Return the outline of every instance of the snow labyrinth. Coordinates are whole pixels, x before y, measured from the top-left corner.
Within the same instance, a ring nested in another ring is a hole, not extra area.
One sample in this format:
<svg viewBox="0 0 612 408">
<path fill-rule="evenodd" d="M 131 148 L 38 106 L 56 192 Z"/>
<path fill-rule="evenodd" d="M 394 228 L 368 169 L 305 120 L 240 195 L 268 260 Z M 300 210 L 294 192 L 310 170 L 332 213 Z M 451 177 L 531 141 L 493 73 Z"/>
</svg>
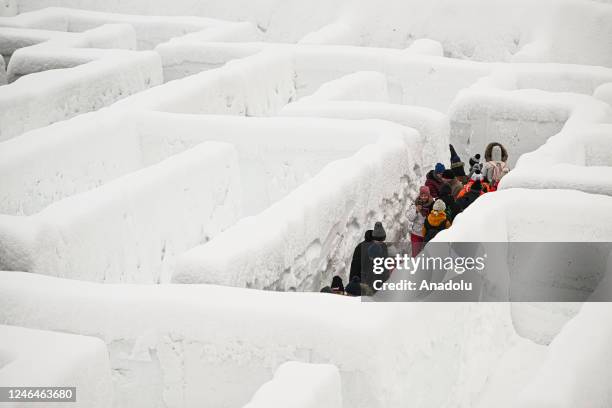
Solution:
<svg viewBox="0 0 612 408">
<path fill-rule="evenodd" d="M 347 276 L 353 249 L 374 221 L 383 221 L 390 241 L 406 238 L 405 214 L 427 172 L 438 162 L 448 162 L 448 144 L 453 143 L 464 162 L 494 140 L 509 148 L 511 171 L 496 194 L 486 195 L 457 218 L 455 226 L 438 237 L 440 241 L 521 241 L 612 242 L 612 3 L 585 0 L 542 1 L 466 0 L 460 8 L 455 0 L 360 0 L 349 7 L 345 1 L 283 2 L 282 7 L 271 0 L 177 1 L 0 0 L 0 272 L 0 320 L 0 386 L 20 385 L 41 345 L 56 344 L 57 355 L 36 361 L 58 369 L 35 379 L 44 385 L 75 383 L 83 399 L 70 407 L 280 407 L 291 401 L 301 407 L 526 407 L 586 408 L 612 405 L 609 379 L 612 374 L 612 308 L 606 303 L 544 304 L 375 304 L 315 293 L 335 275 Z"/>
</svg>

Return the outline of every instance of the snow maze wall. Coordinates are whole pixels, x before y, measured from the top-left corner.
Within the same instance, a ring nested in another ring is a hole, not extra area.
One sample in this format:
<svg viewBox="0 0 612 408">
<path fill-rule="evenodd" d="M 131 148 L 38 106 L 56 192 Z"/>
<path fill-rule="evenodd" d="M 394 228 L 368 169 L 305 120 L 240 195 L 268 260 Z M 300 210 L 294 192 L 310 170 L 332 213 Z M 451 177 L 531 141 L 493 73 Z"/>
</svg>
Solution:
<svg viewBox="0 0 612 408">
<path fill-rule="evenodd" d="M 318 3 L 320 14 L 297 2 L 198 2 L 176 1 L 171 6 L 137 0 L 115 3 L 63 0 L 8 0 L 0 6 L 0 130 L 0 271 L 0 317 L 0 355 L 0 387 L 27 377 L 27 351 L 44 342 L 71 353 L 61 374 L 43 369 L 57 363 L 44 360 L 40 381 L 50 385 L 70 381 L 79 387 L 82 407 L 227 407 L 318 406 L 343 407 L 450 406 L 591 407 L 612 405 L 612 392 L 607 382 L 612 361 L 607 345 L 612 336 L 609 304 L 377 304 L 313 293 L 336 275 L 347 277 L 353 248 L 375 221 L 383 221 L 390 240 L 405 240 L 407 207 L 435 162 L 447 162 L 449 140 L 465 161 L 493 139 L 507 145 L 513 170 L 503 181 L 500 192 L 477 201 L 439 241 L 610 241 L 612 108 L 609 89 L 612 84 L 611 4 L 587 1 L 489 2 L 402 2 Z M 609 270 L 612 264 L 604 252 L 598 261 Z M 566 215 L 580 213 L 601 214 L 596 218 Z M 571 37 L 564 28 L 579 25 Z M 516 216 L 521 207 L 529 216 Z"/>
</svg>

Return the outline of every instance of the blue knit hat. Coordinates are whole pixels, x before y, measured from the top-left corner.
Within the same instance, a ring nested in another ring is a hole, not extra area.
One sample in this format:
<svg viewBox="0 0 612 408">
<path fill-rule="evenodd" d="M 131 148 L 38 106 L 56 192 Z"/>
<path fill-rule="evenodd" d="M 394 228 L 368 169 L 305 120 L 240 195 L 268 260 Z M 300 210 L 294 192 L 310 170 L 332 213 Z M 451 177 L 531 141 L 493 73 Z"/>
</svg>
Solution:
<svg viewBox="0 0 612 408">
<path fill-rule="evenodd" d="M 442 173 L 446 170 L 445 166 L 441 163 L 437 163 L 435 167 L 435 173 Z"/>
</svg>

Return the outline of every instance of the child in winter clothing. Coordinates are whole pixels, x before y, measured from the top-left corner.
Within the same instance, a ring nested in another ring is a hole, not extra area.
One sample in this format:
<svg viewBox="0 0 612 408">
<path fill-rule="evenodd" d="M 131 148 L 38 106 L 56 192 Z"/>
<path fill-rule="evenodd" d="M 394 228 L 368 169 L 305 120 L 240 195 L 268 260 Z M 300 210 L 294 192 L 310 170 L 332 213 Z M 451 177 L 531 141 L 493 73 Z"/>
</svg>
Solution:
<svg viewBox="0 0 612 408">
<path fill-rule="evenodd" d="M 485 157 L 487 161 L 484 167 L 483 171 L 485 178 L 489 183 L 491 187 L 491 191 L 496 191 L 498 185 L 501 180 L 510 170 L 507 164 L 508 155 L 503 145 L 496 143 L 492 143 L 487 146 L 485 153 Z"/>
<path fill-rule="evenodd" d="M 424 238 L 424 242 L 427 243 L 431 241 L 438 233 L 446 229 L 450 228 L 451 224 L 447 218 L 446 211 L 446 207 L 445 203 L 441 200 L 437 200 L 434 204 L 432 212 L 428 216 L 425 221 L 423 229 Z"/>
<path fill-rule="evenodd" d="M 429 188 L 431 196 L 434 198 L 438 198 L 439 190 L 444 182 L 441 177 L 442 173 L 446 170 L 444 165 L 441 163 L 437 163 L 434 170 L 430 171 L 426 176 L 426 180 L 425 185 Z"/>
<path fill-rule="evenodd" d="M 420 189 L 420 193 L 416 200 L 411 205 L 408 212 L 407 217 L 410 224 L 410 235 L 412 247 L 412 256 L 415 257 L 420 253 L 423 247 L 423 240 L 424 236 L 423 231 L 423 227 L 425 220 L 432 208 L 434 201 L 427 186 L 422 186 Z"/>
</svg>

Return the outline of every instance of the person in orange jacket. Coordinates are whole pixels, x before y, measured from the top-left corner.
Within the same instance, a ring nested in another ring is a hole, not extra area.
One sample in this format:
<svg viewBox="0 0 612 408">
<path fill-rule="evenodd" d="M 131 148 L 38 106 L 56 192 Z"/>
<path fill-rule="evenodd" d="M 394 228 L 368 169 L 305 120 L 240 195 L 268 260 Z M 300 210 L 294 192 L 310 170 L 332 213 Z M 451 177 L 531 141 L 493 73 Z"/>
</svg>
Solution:
<svg viewBox="0 0 612 408">
<path fill-rule="evenodd" d="M 491 187 L 486 181 L 485 183 L 484 177 L 480 171 L 476 169 L 470 180 L 459 193 L 456 197 L 456 201 L 462 198 L 468 193 L 472 190 L 472 186 L 475 182 L 479 181 L 482 187 L 480 195 L 482 195 L 491 191 Z"/>
<path fill-rule="evenodd" d="M 425 244 L 430 241 L 440 232 L 451 227 L 451 222 L 448 220 L 446 212 L 446 204 L 441 200 L 437 200 L 434 204 L 433 209 L 430 213 L 425 220 L 423 228 L 424 240 Z"/>
</svg>

